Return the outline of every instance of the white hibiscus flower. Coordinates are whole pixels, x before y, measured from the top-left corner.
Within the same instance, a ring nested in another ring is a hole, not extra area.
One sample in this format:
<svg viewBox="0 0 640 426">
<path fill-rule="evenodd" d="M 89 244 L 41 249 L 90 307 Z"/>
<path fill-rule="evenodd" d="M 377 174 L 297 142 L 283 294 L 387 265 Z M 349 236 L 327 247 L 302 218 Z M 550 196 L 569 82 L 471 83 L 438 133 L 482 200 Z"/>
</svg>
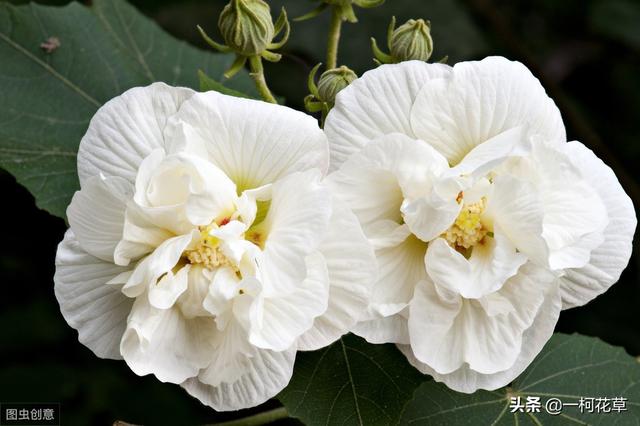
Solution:
<svg viewBox="0 0 640 426">
<path fill-rule="evenodd" d="M 328 188 L 320 181 L 328 163 L 327 140 L 313 118 L 285 107 L 225 96 L 214 92 L 199 93 L 156 83 L 144 88 L 134 88 L 104 105 L 92 120 L 78 151 L 78 168 L 81 186 L 67 211 L 70 227 L 57 251 L 55 289 L 65 320 L 79 332 L 79 340 L 102 358 L 124 359 L 138 375 L 153 374 L 162 381 L 176 383 L 217 411 L 252 407 L 276 395 L 290 380 L 296 351 L 320 348 L 339 338 L 364 315 L 375 272 L 375 256 L 351 211 L 342 202 L 332 200 Z"/>
<path fill-rule="evenodd" d="M 376 251 L 380 272 L 372 294 L 368 320 L 359 323 L 353 330 L 373 343 L 395 342 L 417 368 L 456 390 L 465 392 L 503 387 L 523 371 L 550 338 L 561 309 L 582 305 L 600 294 L 617 281 L 629 259 L 636 220 L 633 205 L 611 170 L 580 142 L 567 143 L 560 113 L 539 83 L 523 65 L 500 58 L 488 58 L 482 61 L 461 63 L 453 67 L 415 62 L 387 65 L 372 70 L 341 92 L 325 124 L 335 171 L 330 177 L 338 196 L 351 205 Z"/>
</svg>

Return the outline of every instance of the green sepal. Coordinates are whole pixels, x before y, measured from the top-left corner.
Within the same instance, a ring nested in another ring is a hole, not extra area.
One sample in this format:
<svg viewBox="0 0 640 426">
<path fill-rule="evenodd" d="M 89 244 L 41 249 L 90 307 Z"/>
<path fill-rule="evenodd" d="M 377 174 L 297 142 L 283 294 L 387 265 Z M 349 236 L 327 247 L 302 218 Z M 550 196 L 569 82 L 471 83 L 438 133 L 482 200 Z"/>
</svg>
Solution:
<svg viewBox="0 0 640 426">
<path fill-rule="evenodd" d="M 309 92 L 316 98 L 319 99 L 319 92 L 317 86 L 315 82 L 315 77 L 319 68 L 321 67 L 322 63 L 318 63 L 311 71 L 308 77 L 308 82 L 307 80 Z"/>
<path fill-rule="evenodd" d="M 377 61 L 378 64 L 385 64 L 394 63 L 393 58 L 389 55 L 383 52 L 378 46 L 376 40 L 372 36 L 371 41 L 371 45 L 374 57 L 374 61 Z"/>
<path fill-rule="evenodd" d="M 347 21 L 351 23 L 355 23 L 359 22 L 355 14 L 352 4 L 348 4 L 338 5 L 334 5 L 334 7 L 337 7 L 339 11 L 341 17 L 343 21 Z"/>
<path fill-rule="evenodd" d="M 239 72 L 244 66 L 247 60 L 247 56 L 237 55 L 236 54 L 236 58 L 229 69 L 225 71 L 224 76 L 227 80 L 231 78 Z"/>
<path fill-rule="evenodd" d="M 215 41 L 207 35 L 205 31 L 198 25 L 197 24 L 197 28 L 200 34 L 207 44 L 217 50 L 223 53 L 228 53 L 233 52 L 231 48 Z"/>
<path fill-rule="evenodd" d="M 329 5 L 326 3 L 321 3 L 320 5 L 311 11 L 304 15 L 297 17 L 292 20 L 295 22 L 300 22 L 308 20 L 313 18 L 317 16 L 323 12 L 325 10 L 326 10 Z"/>
<path fill-rule="evenodd" d="M 283 30 L 284 32 L 281 40 L 277 42 L 273 42 L 268 45 L 268 49 L 275 50 L 280 48 L 284 46 L 287 42 L 289 38 L 290 34 L 290 25 L 285 8 L 283 7 L 279 16 L 275 24 L 275 29 L 274 38 Z"/>
<path fill-rule="evenodd" d="M 325 102 L 317 101 L 315 97 L 312 95 L 307 95 L 304 100 L 305 109 L 309 112 L 313 113 L 322 111 L 327 109 L 327 107 Z"/>
<path fill-rule="evenodd" d="M 377 7 L 383 4 L 384 4 L 385 0 L 353 0 L 353 3 L 362 8 L 372 8 Z"/>
<path fill-rule="evenodd" d="M 266 60 L 273 63 L 278 62 L 281 60 L 282 56 L 281 54 L 276 53 L 266 50 L 262 52 L 260 56 Z"/>
</svg>

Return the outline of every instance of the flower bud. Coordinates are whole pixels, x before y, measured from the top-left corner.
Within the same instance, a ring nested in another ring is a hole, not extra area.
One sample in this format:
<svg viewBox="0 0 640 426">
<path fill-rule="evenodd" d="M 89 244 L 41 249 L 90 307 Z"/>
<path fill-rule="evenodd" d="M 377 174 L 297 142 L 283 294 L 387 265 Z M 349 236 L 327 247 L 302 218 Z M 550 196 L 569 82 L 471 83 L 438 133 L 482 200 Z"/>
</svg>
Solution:
<svg viewBox="0 0 640 426">
<path fill-rule="evenodd" d="M 415 20 L 410 18 L 406 23 L 394 30 L 391 36 L 390 43 L 391 55 L 395 62 L 399 62 L 413 60 L 427 61 L 430 57 L 433 51 L 433 44 L 430 32 L 430 24 L 422 19 Z"/>
<path fill-rule="evenodd" d="M 231 48 L 237 53 L 244 56 L 252 56 L 259 55 L 266 51 L 268 46 L 272 41 L 275 32 L 269 5 L 264 0 L 231 0 L 224 8 L 218 20 L 218 26 L 227 46 Z"/>
<path fill-rule="evenodd" d="M 333 105 L 337 94 L 351 83 L 358 78 L 356 74 L 352 70 L 345 66 L 341 66 L 341 67 L 328 70 L 323 73 L 320 78 L 318 84 L 318 92 L 320 100 Z"/>
</svg>

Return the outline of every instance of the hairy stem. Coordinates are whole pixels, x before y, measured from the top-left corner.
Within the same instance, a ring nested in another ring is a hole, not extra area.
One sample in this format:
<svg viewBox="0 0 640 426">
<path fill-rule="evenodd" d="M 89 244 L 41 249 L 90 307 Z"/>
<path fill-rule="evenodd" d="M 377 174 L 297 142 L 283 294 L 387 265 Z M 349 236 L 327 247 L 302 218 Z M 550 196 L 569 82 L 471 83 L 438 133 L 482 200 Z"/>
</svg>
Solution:
<svg viewBox="0 0 640 426">
<path fill-rule="evenodd" d="M 342 23 L 342 17 L 338 6 L 334 5 L 331 11 L 332 13 L 329 31 L 327 49 L 327 56 L 326 65 L 327 69 L 332 69 L 337 67 L 337 60 L 339 43 Z"/>
<path fill-rule="evenodd" d="M 208 426 L 259 426 L 271 423 L 277 420 L 283 419 L 289 417 L 286 408 L 282 407 L 260 413 L 255 415 L 240 419 L 220 423 L 216 423 Z"/>
<path fill-rule="evenodd" d="M 251 75 L 254 80 L 256 87 L 262 98 L 264 100 L 267 102 L 277 104 L 277 102 L 267 85 L 264 74 L 262 59 L 260 56 L 249 56 L 249 62 L 251 71 Z"/>
</svg>

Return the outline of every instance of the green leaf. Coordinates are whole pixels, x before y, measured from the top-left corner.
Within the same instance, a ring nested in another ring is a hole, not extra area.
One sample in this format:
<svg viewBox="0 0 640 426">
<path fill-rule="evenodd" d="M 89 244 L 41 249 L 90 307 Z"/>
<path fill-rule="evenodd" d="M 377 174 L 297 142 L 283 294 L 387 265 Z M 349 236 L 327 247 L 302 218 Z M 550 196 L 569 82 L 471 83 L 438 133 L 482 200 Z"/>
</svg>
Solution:
<svg viewBox="0 0 640 426">
<path fill-rule="evenodd" d="M 221 78 L 224 71 L 233 61 L 233 56 L 216 54 L 200 50 L 172 38 L 151 21 L 122 0 L 95 0 L 89 8 L 74 2 L 64 7 L 51 7 L 33 4 L 21 7 L 0 2 L 0 166 L 6 169 L 35 195 L 37 206 L 64 218 L 66 206 L 78 185 L 76 170 L 76 155 L 78 144 L 96 110 L 105 102 L 134 86 L 144 86 L 156 81 L 199 89 L 198 68 L 214 78 Z M 240 92 L 255 93 L 250 77 L 244 72 L 229 82 L 231 88 Z M 53 36 L 59 41 L 59 46 L 48 53 L 39 46 Z"/>
<path fill-rule="evenodd" d="M 454 392 L 437 382 L 426 382 L 417 389 L 413 399 L 405 408 L 401 421 L 402 425 L 566 425 L 570 424 L 581 425 L 622 425 L 639 424 L 640 414 L 640 364 L 622 349 L 608 345 L 596 338 L 574 335 L 555 334 L 537 358 L 511 386 L 497 391 L 479 391 L 471 395 Z M 581 412 L 579 406 L 564 406 L 560 415 L 550 415 L 545 412 L 546 401 L 552 398 L 558 398 L 564 403 L 579 404 L 580 398 L 600 398 L 627 397 L 626 405 L 627 411 L 604 413 Z M 524 405 L 527 396 L 540 397 L 542 407 L 539 413 L 511 413 L 510 397 L 519 397 Z"/>
<path fill-rule="evenodd" d="M 349 334 L 327 348 L 310 353 L 298 353 L 293 377 L 289 385 L 278 397 L 292 416 L 301 419 L 307 426 L 322 425 L 383 425 L 396 424 L 400 417 L 402 407 L 411 397 L 414 390 L 419 384 L 428 379 L 408 364 L 402 354 L 392 345 L 372 345 L 360 338 Z"/>
<path fill-rule="evenodd" d="M 224 94 L 237 97 L 246 98 L 251 98 L 251 97 L 243 93 L 236 90 L 232 89 L 213 79 L 208 76 L 202 70 L 198 70 L 199 82 L 199 87 L 201 92 L 204 92 L 212 90 Z"/>
</svg>

